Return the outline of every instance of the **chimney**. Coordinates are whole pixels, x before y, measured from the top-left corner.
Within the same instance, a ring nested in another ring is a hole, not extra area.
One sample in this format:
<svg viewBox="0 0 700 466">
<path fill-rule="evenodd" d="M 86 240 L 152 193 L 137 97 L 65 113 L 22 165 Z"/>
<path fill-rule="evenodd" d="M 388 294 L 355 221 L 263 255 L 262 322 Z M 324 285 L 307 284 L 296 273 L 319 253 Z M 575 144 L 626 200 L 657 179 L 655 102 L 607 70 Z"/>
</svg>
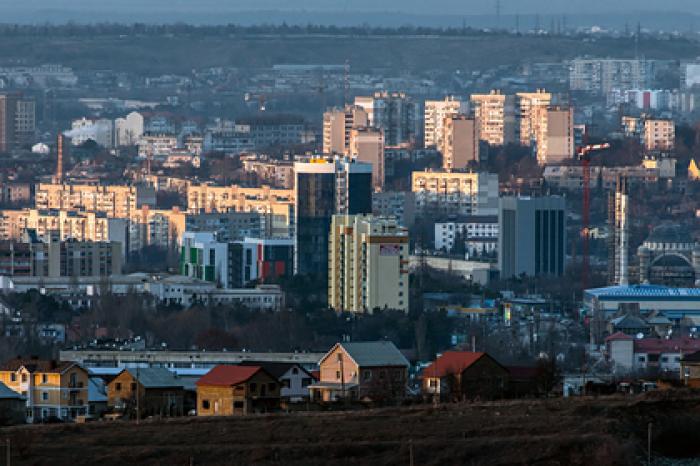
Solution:
<svg viewBox="0 0 700 466">
<path fill-rule="evenodd" d="M 57 139 L 57 163 L 55 177 L 55 183 L 60 184 L 63 182 L 63 135 L 59 132 Z"/>
</svg>

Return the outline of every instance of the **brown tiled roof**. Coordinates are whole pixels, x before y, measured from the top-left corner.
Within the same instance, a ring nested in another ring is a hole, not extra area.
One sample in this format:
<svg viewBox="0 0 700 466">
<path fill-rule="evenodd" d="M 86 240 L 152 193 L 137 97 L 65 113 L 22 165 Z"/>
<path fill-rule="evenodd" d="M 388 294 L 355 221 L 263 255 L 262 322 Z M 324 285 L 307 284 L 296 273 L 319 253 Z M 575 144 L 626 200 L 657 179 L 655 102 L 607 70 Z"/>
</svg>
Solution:
<svg viewBox="0 0 700 466">
<path fill-rule="evenodd" d="M 234 386 L 246 381 L 249 379 L 259 371 L 264 370 L 259 366 L 247 366 L 225 365 L 218 365 L 212 369 L 206 374 L 199 379 L 196 383 L 197 386 L 203 385 L 226 386 Z"/>
<path fill-rule="evenodd" d="M 23 367 L 24 367 L 31 373 L 38 372 L 61 373 L 76 363 L 68 361 L 45 360 L 29 358 L 31 359 L 14 358 L 4 363 L 0 368 L 0 370 L 9 371 L 16 371 Z"/>
</svg>

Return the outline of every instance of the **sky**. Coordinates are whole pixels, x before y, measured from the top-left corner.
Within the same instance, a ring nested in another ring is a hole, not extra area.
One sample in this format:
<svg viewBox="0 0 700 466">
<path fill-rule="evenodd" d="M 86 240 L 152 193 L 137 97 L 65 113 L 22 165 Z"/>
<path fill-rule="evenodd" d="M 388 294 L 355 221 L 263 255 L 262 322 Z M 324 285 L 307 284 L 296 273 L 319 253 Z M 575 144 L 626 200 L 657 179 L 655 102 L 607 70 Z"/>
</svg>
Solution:
<svg viewBox="0 0 700 466">
<path fill-rule="evenodd" d="M 162 23 L 179 21 L 197 24 L 216 24 L 227 23 L 250 24 L 287 22 L 301 24 L 309 23 L 347 25 L 351 24 L 394 25 L 408 24 L 421 25 L 454 25 L 466 18 L 467 24 L 488 26 L 491 21 L 474 19 L 485 15 L 495 17 L 497 1 L 500 3 L 500 13 L 503 18 L 538 14 L 547 22 L 547 17 L 567 15 L 567 24 L 633 24 L 638 21 L 650 25 L 656 22 L 658 27 L 676 27 L 686 29 L 700 23 L 700 0 L 431 0 L 110 0 L 0 0 L 0 23 L 62 23 L 73 21 L 81 23 L 100 22 L 135 22 Z"/>
</svg>

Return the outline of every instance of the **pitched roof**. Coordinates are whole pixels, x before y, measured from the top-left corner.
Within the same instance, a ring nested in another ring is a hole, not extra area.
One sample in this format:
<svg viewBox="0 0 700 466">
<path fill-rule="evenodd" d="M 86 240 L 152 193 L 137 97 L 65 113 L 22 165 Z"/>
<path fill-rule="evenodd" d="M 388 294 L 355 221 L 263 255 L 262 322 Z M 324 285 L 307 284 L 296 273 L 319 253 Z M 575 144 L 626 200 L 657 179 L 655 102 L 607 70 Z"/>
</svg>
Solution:
<svg viewBox="0 0 700 466">
<path fill-rule="evenodd" d="M 130 374 L 133 378 L 137 379 L 144 388 L 171 388 L 184 387 L 183 382 L 179 380 L 176 374 L 165 368 L 129 368 L 123 370 Z"/>
<path fill-rule="evenodd" d="M 487 354 L 483 352 L 451 351 L 447 351 L 441 355 L 423 371 L 422 377 L 444 377 L 451 374 L 459 374 Z"/>
<path fill-rule="evenodd" d="M 0 369 L 6 371 L 16 371 L 23 367 L 27 369 L 30 373 L 40 372 L 49 373 L 60 373 L 77 364 L 71 361 L 66 361 L 44 360 L 30 358 L 30 359 L 15 358 L 5 362 Z"/>
<path fill-rule="evenodd" d="M 634 315 L 629 314 L 625 314 L 625 315 L 612 319 L 611 323 L 616 327 L 629 328 L 644 328 L 649 326 L 643 319 Z"/>
<path fill-rule="evenodd" d="M 278 379 L 282 377 L 290 370 L 295 367 L 308 375 L 312 375 L 297 363 L 275 362 L 242 361 L 239 365 L 246 366 L 259 366 L 263 368 L 271 375 Z"/>
<path fill-rule="evenodd" d="M 196 383 L 197 386 L 205 385 L 224 386 L 235 386 L 248 380 L 255 374 L 264 369 L 259 366 L 225 365 L 218 365 L 212 369 L 206 374 L 199 379 Z"/>
<path fill-rule="evenodd" d="M 19 399 L 23 400 L 25 399 L 21 394 L 14 391 L 5 385 L 4 383 L 0 382 L 0 399 Z"/>
<path fill-rule="evenodd" d="M 402 366 L 409 367 L 409 362 L 392 342 L 388 341 L 374 341 L 372 342 L 344 342 L 339 344 L 355 362 L 361 367 L 398 366 Z M 328 353 L 322 360 L 328 356 Z M 334 347 L 331 352 L 336 348 Z"/>
<path fill-rule="evenodd" d="M 673 339 L 651 338 L 638 339 L 634 340 L 634 352 L 637 353 L 658 354 L 663 353 L 691 353 L 700 350 L 700 340 L 687 337 L 683 337 L 681 338 Z"/>
<path fill-rule="evenodd" d="M 612 334 L 605 338 L 606 342 L 610 341 L 627 340 L 631 340 L 635 339 L 631 336 L 624 333 L 620 331 L 617 332 Z"/>
<path fill-rule="evenodd" d="M 683 362 L 700 362 L 700 351 L 697 351 L 690 354 L 684 355 L 682 359 Z"/>
</svg>

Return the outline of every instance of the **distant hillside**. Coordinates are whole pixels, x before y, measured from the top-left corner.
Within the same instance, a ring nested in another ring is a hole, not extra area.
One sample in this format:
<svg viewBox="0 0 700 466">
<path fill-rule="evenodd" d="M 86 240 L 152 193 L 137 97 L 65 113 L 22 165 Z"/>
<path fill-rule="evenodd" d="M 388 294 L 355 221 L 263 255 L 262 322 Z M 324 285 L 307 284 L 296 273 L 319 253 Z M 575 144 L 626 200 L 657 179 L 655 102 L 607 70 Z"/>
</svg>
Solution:
<svg viewBox="0 0 700 466">
<path fill-rule="evenodd" d="M 225 29 L 187 29 L 183 32 L 161 33 L 142 28 L 99 31 L 98 27 L 86 31 L 76 27 L 57 29 L 36 27 L 14 33 L 0 32 L 0 65 L 58 63 L 79 69 L 101 69 L 130 70 L 146 73 L 188 73 L 194 68 L 213 66 L 264 67 L 282 63 L 343 63 L 349 58 L 355 73 L 379 68 L 414 71 L 435 69 L 452 70 L 459 68 L 478 70 L 517 63 L 545 61 L 558 61 L 582 55 L 605 57 L 633 57 L 635 48 L 633 40 L 608 38 L 583 40 L 579 37 L 468 34 L 463 36 L 414 36 L 363 34 L 350 35 L 343 29 L 312 34 L 284 33 L 277 29 L 252 33 L 244 29 L 228 35 Z M 643 37 L 639 44 L 639 51 L 648 58 L 669 59 L 693 58 L 699 54 L 698 44 L 684 39 L 663 40 Z"/>
</svg>

